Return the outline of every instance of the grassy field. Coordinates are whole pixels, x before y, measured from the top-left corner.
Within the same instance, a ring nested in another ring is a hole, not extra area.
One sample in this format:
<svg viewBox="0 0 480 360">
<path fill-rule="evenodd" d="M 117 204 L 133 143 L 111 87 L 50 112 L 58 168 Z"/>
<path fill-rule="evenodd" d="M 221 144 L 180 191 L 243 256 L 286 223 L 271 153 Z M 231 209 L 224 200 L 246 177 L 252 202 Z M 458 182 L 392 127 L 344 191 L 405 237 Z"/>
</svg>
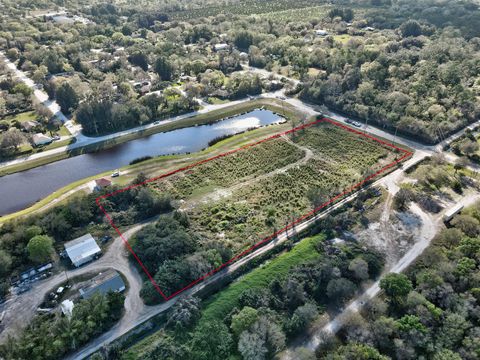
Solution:
<svg viewBox="0 0 480 360">
<path fill-rule="evenodd" d="M 162 194 L 168 193 L 179 202 L 178 206 L 188 214 L 193 228 L 198 235 L 207 242 L 218 241 L 230 248 L 236 253 L 262 239 L 299 216 L 312 210 L 318 196 L 317 206 L 361 180 L 370 173 L 379 169 L 394 159 L 395 154 L 375 142 L 358 136 L 329 123 L 321 123 L 304 130 L 298 131 L 288 139 L 281 137 L 241 151 L 209 162 L 151 183 L 153 189 Z"/>
<path fill-rule="evenodd" d="M 201 314 L 201 318 L 199 324 L 223 319 L 238 303 L 239 296 L 245 289 L 261 289 L 267 287 L 272 280 L 276 279 L 280 280 L 289 274 L 292 268 L 299 265 L 313 261 L 321 261 L 323 255 L 317 251 L 317 244 L 324 239 L 323 235 L 313 237 L 304 239 L 294 247 L 291 251 L 283 253 L 272 260 L 241 277 L 220 292 L 210 298 L 205 304 Z M 157 335 L 153 334 L 138 343 L 122 356 L 122 360 L 127 360 L 142 359 L 145 353 L 156 343 Z"/>
</svg>

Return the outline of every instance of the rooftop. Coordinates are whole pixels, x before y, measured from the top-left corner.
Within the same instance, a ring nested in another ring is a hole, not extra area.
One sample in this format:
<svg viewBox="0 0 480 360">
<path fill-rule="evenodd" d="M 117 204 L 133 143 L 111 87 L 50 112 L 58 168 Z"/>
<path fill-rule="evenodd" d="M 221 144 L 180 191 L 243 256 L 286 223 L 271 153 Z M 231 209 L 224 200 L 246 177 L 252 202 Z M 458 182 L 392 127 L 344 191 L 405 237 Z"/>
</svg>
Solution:
<svg viewBox="0 0 480 360">
<path fill-rule="evenodd" d="M 65 243 L 65 249 L 69 257 L 73 263 L 79 262 L 84 259 L 101 252 L 101 250 L 94 239 L 91 234 L 87 234 L 83 236 L 69 242 Z"/>
<path fill-rule="evenodd" d="M 80 289 L 79 291 L 83 299 L 87 299 L 94 295 L 94 294 L 98 292 L 102 294 L 106 294 L 111 291 L 116 292 L 121 292 L 125 290 L 125 284 L 122 278 L 118 272 L 114 270 L 108 270 L 104 272 L 99 274 L 92 279 L 90 281 L 88 285 Z"/>
</svg>

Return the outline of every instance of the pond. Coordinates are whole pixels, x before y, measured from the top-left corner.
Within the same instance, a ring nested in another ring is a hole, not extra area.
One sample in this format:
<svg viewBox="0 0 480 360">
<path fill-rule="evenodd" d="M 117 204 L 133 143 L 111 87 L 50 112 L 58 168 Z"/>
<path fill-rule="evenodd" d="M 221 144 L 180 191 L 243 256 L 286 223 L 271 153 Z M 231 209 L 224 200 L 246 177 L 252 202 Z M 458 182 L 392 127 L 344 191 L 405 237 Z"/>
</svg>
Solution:
<svg viewBox="0 0 480 360">
<path fill-rule="evenodd" d="M 146 156 L 157 156 L 171 154 L 179 154 L 199 151 L 207 147 L 210 141 L 220 136 L 236 134 L 250 129 L 279 123 L 285 120 L 269 110 L 258 109 L 247 113 L 222 120 L 210 125 L 195 126 L 156 134 L 121 144 L 104 151 L 76 156 L 22 172 L 0 177 L 0 216 L 24 209 L 55 191 L 71 183 L 93 175 L 125 166 L 135 159 Z"/>
</svg>

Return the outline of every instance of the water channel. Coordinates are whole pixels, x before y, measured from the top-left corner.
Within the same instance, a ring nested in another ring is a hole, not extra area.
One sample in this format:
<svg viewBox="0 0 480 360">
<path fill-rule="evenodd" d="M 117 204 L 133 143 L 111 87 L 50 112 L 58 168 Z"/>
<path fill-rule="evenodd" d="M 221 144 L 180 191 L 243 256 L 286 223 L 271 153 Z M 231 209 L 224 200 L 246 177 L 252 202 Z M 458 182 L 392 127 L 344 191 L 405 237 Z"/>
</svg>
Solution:
<svg viewBox="0 0 480 360">
<path fill-rule="evenodd" d="M 236 134 L 251 128 L 276 124 L 284 120 L 280 116 L 268 110 L 251 110 L 251 112 L 222 120 L 210 125 L 204 125 L 185 128 L 157 134 L 124 143 L 103 151 L 76 156 L 22 172 L 0 177 L 0 216 L 21 210 L 61 188 L 75 181 L 127 165 L 133 160 L 145 156 L 155 156 L 195 152 L 207 147 L 210 141 L 220 136 Z"/>
</svg>

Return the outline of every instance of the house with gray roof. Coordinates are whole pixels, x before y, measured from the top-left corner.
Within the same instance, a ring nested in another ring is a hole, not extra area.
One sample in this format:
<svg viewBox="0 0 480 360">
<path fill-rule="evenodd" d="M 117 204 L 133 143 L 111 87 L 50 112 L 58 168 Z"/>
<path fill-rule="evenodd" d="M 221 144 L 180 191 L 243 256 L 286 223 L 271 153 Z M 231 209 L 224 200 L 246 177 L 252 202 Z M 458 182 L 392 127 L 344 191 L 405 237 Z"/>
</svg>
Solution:
<svg viewBox="0 0 480 360">
<path fill-rule="evenodd" d="M 94 238 L 89 233 L 83 236 L 66 243 L 65 244 L 65 251 L 74 266 L 78 267 L 92 260 L 101 253 L 101 250 Z"/>
<path fill-rule="evenodd" d="M 90 280 L 89 284 L 79 290 L 80 295 L 83 299 L 87 299 L 91 297 L 97 293 L 106 294 L 109 292 L 122 292 L 126 289 L 125 284 L 122 278 L 118 272 L 110 269 L 106 271 L 99 274 Z"/>
</svg>

